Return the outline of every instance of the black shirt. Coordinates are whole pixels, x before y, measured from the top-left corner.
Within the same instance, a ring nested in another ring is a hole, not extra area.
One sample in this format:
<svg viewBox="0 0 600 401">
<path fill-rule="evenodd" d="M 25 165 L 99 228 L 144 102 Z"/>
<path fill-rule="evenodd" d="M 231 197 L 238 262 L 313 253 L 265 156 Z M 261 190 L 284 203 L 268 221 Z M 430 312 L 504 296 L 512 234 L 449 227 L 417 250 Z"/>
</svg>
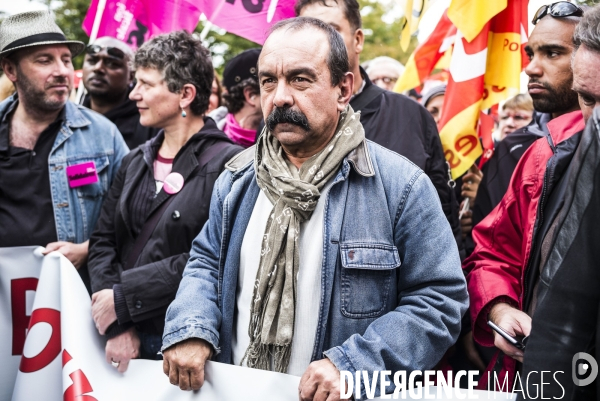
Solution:
<svg viewBox="0 0 600 401">
<path fill-rule="evenodd" d="M 33 150 L 26 149 L 10 145 L 10 122 L 19 101 L 15 101 L 0 118 L 0 247 L 26 246 L 35 245 L 45 246 L 49 243 L 57 241 L 57 235 L 49 176 L 48 159 L 58 133 L 65 118 L 65 108 L 60 112 L 56 120 L 47 127 L 40 135 Z"/>
</svg>

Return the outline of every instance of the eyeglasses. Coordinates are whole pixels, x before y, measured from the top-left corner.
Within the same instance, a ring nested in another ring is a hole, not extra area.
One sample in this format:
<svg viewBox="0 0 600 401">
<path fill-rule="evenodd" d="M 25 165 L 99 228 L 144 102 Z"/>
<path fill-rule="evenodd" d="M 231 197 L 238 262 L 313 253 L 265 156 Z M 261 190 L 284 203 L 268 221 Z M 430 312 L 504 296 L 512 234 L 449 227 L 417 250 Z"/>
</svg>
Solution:
<svg viewBox="0 0 600 401">
<path fill-rule="evenodd" d="M 557 18 L 572 16 L 582 16 L 584 13 L 582 9 L 578 6 L 572 3 L 565 1 L 561 1 L 549 5 L 545 5 L 539 8 L 535 14 L 531 24 L 535 25 L 544 17 L 549 14 L 551 16 Z"/>
<path fill-rule="evenodd" d="M 376 78 L 372 80 L 372 83 L 377 84 L 377 82 L 381 81 L 385 83 L 386 84 L 394 83 L 396 82 L 398 78 L 387 77 L 383 77 L 381 78 Z"/>
<path fill-rule="evenodd" d="M 125 58 L 125 53 L 121 49 L 114 47 L 104 47 L 95 44 L 91 44 L 86 47 L 86 54 L 93 55 L 97 54 L 103 50 L 106 50 L 107 54 L 112 57 L 122 60 Z"/>
</svg>

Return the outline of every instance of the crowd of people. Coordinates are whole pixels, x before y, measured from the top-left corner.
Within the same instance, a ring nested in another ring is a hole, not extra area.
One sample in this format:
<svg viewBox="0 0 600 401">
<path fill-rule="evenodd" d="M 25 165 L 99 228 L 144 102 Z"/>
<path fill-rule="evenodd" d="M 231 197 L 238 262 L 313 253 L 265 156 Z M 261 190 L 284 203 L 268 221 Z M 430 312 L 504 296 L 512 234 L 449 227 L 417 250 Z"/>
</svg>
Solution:
<svg viewBox="0 0 600 401">
<path fill-rule="evenodd" d="M 197 37 L 182 30 L 154 37 L 135 51 L 117 39 L 103 36 L 87 46 L 67 39 L 48 12 L 30 12 L 7 17 L 0 26 L 0 66 L 14 93 L 0 104 L 0 247 L 43 245 L 46 253 L 59 251 L 75 265 L 92 298 L 92 317 L 99 334 L 106 338 L 106 361 L 123 373 L 133 358 L 163 360 L 164 373 L 183 390 L 199 389 L 204 382 L 204 363 L 210 360 L 302 376 L 298 393 L 301 400 L 340 400 L 340 371 L 480 370 L 480 389 L 514 389 L 520 373 L 555 369 L 569 372 L 558 383 L 548 384 L 544 395 L 586 401 L 599 395 L 596 384 L 578 387 L 570 377 L 572 355 L 583 351 L 596 356 L 599 298 L 596 268 L 595 175 L 599 163 L 600 83 L 600 6 L 585 7 L 562 1 L 540 8 L 532 21 L 535 26 L 524 49 L 528 57 L 528 92 L 504 101 L 499 110 L 492 158 L 453 181 L 436 127 L 444 107 L 446 86 L 442 83 L 407 96 L 390 91 L 404 70 L 398 61 L 383 56 L 360 64 L 365 39 L 357 0 L 297 0 L 295 17 L 273 25 L 263 47 L 244 51 L 228 62 L 220 79 L 208 51 Z M 81 104 L 72 101 L 74 71 L 72 58 L 84 51 Z M 516 346 L 490 328 L 489 321 L 520 341 L 527 337 L 525 349 Z M 364 382 L 355 398 L 365 397 Z"/>
</svg>

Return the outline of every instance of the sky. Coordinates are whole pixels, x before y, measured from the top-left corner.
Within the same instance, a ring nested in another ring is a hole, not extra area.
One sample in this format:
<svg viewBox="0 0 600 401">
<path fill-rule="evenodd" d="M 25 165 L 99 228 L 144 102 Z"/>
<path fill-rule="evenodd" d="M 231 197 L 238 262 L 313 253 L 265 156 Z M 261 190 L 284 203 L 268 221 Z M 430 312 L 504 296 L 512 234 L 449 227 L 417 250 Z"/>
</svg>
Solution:
<svg viewBox="0 0 600 401">
<path fill-rule="evenodd" d="M 9 15 L 29 11 L 42 10 L 46 10 L 47 6 L 37 1 L 23 0 L 0 0 L 0 12 L 3 12 Z"/>
</svg>

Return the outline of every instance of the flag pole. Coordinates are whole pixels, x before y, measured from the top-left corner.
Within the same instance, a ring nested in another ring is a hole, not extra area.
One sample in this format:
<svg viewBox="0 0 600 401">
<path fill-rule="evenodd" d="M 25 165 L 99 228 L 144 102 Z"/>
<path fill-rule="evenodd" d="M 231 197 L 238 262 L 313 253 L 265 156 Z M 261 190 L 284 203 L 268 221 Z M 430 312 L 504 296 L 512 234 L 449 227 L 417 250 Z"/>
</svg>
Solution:
<svg viewBox="0 0 600 401">
<path fill-rule="evenodd" d="M 205 25 L 203 29 L 200 34 L 200 39 L 203 43 L 206 38 L 209 32 L 213 25 L 210 21 L 207 20 Z"/>
<path fill-rule="evenodd" d="M 97 38 L 98 33 L 103 15 L 107 0 L 99 0 L 95 16 L 94 21 L 89 40 L 88 44 L 92 44 Z M 82 99 L 85 94 L 85 89 L 82 78 L 79 83 L 76 96 L 76 103 L 81 104 Z"/>
</svg>

